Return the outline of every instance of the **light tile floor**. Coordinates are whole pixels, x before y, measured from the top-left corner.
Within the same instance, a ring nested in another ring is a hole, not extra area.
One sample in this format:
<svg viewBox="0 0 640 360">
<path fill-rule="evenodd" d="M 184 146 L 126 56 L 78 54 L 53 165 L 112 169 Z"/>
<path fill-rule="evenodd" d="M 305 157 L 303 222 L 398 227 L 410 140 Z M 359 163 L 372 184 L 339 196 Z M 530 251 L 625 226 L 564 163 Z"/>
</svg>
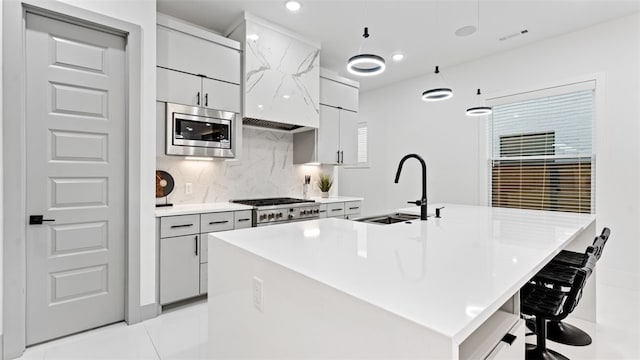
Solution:
<svg viewBox="0 0 640 360">
<path fill-rule="evenodd" d="M 201 301 L 186 306 L 168 311 L 157 317 L 131 326 L 120 323 L 28 348 L 20 359 L 185 359 L 206 359 L 207 325 L 207 312 L 206 301 Z M 598 284 L 599 321 L 597 325 L 575 319 L 568 321 L 588 332 L 593 337 L 593 344 L 585 347 L 572 347 L 549 342 L 547 346 L 572 359 L 596 359 L 600 360 L 619 359 L 640 359 L 640 291 L 632 291 Z M 527 342 L 534 342 L 535 337 L 527 337 Z"/>
</svg>

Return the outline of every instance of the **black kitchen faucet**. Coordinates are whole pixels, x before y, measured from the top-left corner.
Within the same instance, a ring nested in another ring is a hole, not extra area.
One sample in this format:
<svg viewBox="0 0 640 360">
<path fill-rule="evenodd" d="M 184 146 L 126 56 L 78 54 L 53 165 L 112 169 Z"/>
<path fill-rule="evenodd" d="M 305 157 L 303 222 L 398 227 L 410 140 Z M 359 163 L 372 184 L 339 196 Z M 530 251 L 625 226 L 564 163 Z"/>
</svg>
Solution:
<svg viewBox="0 0 640 360">
<path fill-rule="evenodd" d="M 426 196 L 427 182 L 427 178 L 426 176 L 427 172 L 426 168 L 426 164 L 423 158 L 416 154 L 408 154 L 403 157 L 399 163 L 394 182 L 398 183 L 404 162 L 410 158 L 415 158 L 421 163 L 422 169 L 422 195 L 420 200 L 414 201 L 407 202 L 421 207 L 421 220 L 427 220 L 427 200 Z"/>
</svg>

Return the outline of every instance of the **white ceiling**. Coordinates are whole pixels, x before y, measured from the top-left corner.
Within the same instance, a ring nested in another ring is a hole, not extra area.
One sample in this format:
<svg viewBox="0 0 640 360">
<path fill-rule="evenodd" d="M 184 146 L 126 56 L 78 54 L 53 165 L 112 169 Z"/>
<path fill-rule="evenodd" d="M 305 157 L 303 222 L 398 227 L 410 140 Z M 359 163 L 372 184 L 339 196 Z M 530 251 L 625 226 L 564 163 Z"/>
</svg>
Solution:
<svg viewBox="0 0 640 360">
<path fill-rule="evenodd" d="M 494 53 L 521 46 L 640 11 L 640 0 L 480 0 L 480 30 L 469 37 L 457 37 L 454 33 L 459 27 L 476 24 L 476 0 L 415 0 L 411 1 L 355 0 L 300 0 L 304 7 L 297 13 L 290 13 L 284 6 L 284 0 L 243 1 L 191 0 L 157 0 L 158 11 L 223 33 L 246 11 L 292 30 L 322 44 L 321 65 L 342 75 L 359 81 L 364 91 L 433 71 L 435 65 L 439 65 L 446 79 L 446 68 Z M 346 73 L 345 65 L 348 58 L 358 53 L 362 44 L 362 52 L 373 52 L 387 59 L 387 72 L 375 77 L 361 78 Z M 528 34 L 499 42 L 500 37 L 517 32 L 527 28 Z M 405 59 L 398 64 L 390 56 L 397 51 L 405 53 Z M 371 36 L 363 43 L 362 36 L 363 26 L 368 26 Z"/>
</svg>

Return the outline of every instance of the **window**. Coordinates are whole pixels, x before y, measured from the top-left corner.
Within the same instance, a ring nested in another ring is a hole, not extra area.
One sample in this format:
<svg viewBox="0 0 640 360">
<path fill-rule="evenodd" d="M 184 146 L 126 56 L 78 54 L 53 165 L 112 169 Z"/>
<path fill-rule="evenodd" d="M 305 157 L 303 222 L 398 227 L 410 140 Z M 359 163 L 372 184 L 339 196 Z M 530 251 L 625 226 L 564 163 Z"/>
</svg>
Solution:
<svg viewBox="0 0 640 360">
<path fill-rule="evenodd" d="M 350 166 L 354 168 L 359 167 L 369 167 L 368 137 L 368 126 L 367 122 L 358 122 L 357 127 L 357 164 Z"/>
<path fill-rule="evenodd" d="M 551 96 L 540 92 L 530 93 L 530 99 L 523 99 L 521 95 L 511 98 L 501 98 L 500 103 L 493 106 L 493 115 L 490 123 L 489 140 L 492 145 L 490 164 L 490 194 L 492 206 L 544 210 L 590 213 L 593 209 L 593 157 L 592 140 L 593 102 L 594 92 L 592 83 L 587 83 L 587 89 L 569 89 L 563 93 L 556 88 Z"/>
</svg>

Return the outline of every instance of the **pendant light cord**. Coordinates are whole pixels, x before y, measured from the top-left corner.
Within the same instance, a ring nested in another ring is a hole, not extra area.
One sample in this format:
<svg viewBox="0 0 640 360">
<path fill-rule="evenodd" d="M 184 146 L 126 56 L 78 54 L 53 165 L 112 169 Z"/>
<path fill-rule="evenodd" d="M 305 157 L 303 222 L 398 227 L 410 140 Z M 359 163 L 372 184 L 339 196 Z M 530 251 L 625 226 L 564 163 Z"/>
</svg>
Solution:
<svg viewBox="0 0 640 360">
<path fill-rule="evenodd" d="M 366 41 L 368 37 L 368 32 L 367 34 L 366 29 L 364 34 L 363 32 L 363 38 L 360 43 L 359 50 L 358 48 L 358 53 L 362 54 L 363 53 L 362 50 L 364 45 L 365 39 Z M 368 8 L 367 3 L 369 3 L 365 0 L 364 3 L 364 14 L 363 14 L 365 25 L 368 18 Z M 367 29 L 366 24 L 364 28 Z M 365 32 L 367 35 L 367 36 L 365 36 Z"/>
<path fill-rule="evenodd" d="M 479 25 L 480 21 L 480 11 L 479 4 L 480 0 L 477 0 L 477 22 L 476 31 L 480 32 L 479 31 L 480 29 Z"/>
</svg>

